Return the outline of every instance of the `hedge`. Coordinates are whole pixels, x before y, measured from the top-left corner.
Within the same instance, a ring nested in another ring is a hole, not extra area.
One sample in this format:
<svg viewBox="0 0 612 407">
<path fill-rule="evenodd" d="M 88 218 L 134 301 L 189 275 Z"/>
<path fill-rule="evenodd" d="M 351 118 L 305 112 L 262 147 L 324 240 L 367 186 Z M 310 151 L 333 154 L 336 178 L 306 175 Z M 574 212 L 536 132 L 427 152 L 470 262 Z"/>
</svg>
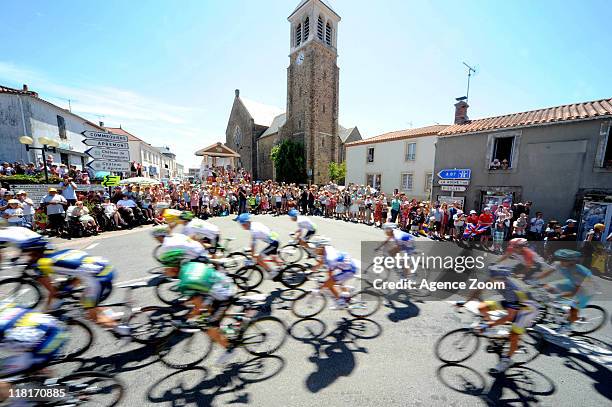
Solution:
<svg viewBox="0 0 612 407">
<path fill-rule="evenodd" d="M 44 174 L 34 176 L 21 174 L 21 175 L 4 176 L 0 176 L 0 183 L 13 184 L 46 184 L 47 182 L 45 179 Z M 55 184 L 59 183 L 63 180 L 61 178 L 54 176 L 49 176 L 49 184 Z"/>
</svg>

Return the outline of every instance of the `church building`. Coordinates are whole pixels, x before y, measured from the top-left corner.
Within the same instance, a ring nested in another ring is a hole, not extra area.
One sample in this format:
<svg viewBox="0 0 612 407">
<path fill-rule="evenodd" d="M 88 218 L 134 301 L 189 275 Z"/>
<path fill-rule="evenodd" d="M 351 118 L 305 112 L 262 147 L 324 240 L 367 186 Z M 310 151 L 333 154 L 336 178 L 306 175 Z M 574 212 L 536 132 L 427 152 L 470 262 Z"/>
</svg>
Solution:
<svg viewBox="0 0 612 407">
<path fill-rule="evenodd" d="M 282 141 L 288 139 L 302 143 L 304 147 L 308 181 L 319 184 L 327 182 L 329 162 L 344 162 L 346 143 L 363 139 L 357 127 L 345 128 L 338 123 L 339 103 L 339 69 L 337 65 L 337 39 L 340 17 L 324 0 L 302 0 L 288 18 L 290 25 L 290 61 L 287 71 L 287 105 L 284 113 L 279 109 L 251 101 L 240 96 L 239 90 L 235 90 L 235 97 L 226 131 L 226 145 L 240 155 L 239 165 L 254 174 L 254 179 L 275 179 L 274 169 L 270 157 L 272 147 Z"/>
</svg>

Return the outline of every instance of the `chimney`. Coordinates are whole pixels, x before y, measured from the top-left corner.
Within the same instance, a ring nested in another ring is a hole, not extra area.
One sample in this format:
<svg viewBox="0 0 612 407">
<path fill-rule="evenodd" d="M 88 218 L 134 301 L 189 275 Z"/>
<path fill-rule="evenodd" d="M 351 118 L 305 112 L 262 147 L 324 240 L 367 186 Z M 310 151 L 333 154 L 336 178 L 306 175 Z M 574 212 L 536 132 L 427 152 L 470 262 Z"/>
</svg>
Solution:
<svg viewBox="0 0 612 407">
<path fill-rule="evenodd" d="M 456 99 L 458 101 L 455 105 L 455 117 L 454 124 L 463 124 L 470 121 L 467 115 L 467 110 L 469 106 L 466 101 L 468 99 L 465 97 L 461 97 Z"/>
<path fill-rule="evenodd" d="M 100 127 L 104 127 L 104 122 L 100 121 L 99 120 L 99 125 Z"/>
<path fill-rule="evenodd" d="M 23 84 L 23 87 L 22 88 L 24 92 L 28 92 L 29 91 L 28 86 L 27 84 Z"/>
<path fill-rule="evenodd" d="M 235 96 L 237 99 L 240 95 L 240 91 L 239 89 L 235 89 Z"/>
</svg>

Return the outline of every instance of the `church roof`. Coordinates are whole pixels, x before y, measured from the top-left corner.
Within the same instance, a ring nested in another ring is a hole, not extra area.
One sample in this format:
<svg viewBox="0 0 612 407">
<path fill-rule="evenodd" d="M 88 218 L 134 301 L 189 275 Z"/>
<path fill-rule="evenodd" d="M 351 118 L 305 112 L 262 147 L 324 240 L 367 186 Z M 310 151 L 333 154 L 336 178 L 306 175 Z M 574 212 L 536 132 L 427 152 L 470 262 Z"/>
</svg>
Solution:
<svg viewBox="0 0 612 407">
<path fill-rule="evenodd" d="M 294 14 L 300 9 L 307 3 L 311 0 L 301 0 L 297 7 L 294 10 L 289 17 L 290 17 Z M 339 16 L 333 9 L 330 5 L 328 0 L 318 0 L 325 6 L 333 13 L 337 16 L 339 17 Z"/>
<path fill-rule="evenodd" d="M 286 120 L 286 113 L 282 113 L 274 118 L 269 128 L 265 130 L 263 134 L 259 138 L 264 137 L 273 134 L 277 133 L 281 127 L 285 124 Z"/>
<path fill-rule="evenodd" d="M 340 125 L 339 124 L 338 135 L 342 141 L 344 143 L 353 131 L 355 128 L 355 126 L 354 126 L 350 128 L 346 128 Z"/>
<path fill-rule="evenodd" d="M 264 104 L 247 99 L 243 97 L 239 97 L 239 99 L 250 115 L 253 119 L 256 124 L 268 127 L 270 127 L 275 117 L 283 113 L 283 110 L 277 107 Z"/>
<path fill-rule="evenodd" d="M 195 152 L 195 155 L 200 156 L 226 157 L 234 157 L 239 158 L 241 154 L 239 154 L 230 148 L 226 145 L 220 142 L 218 142 L 199 150 Z"/>
</svg>

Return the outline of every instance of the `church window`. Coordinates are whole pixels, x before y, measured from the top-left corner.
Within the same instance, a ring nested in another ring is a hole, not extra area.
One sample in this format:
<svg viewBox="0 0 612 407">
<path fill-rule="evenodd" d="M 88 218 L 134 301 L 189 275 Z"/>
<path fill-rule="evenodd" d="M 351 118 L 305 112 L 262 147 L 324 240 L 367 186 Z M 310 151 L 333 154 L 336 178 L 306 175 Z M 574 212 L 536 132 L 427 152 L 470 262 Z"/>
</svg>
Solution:
<svg viewBox="0 0 612 407">
<path fill-rule="evenodd" d="M 323 41 L 324 39 L 324 24 L 323 19 L 320 15 L 318 18 L 317 27 L 317 35 L 319 39 L 319 40 Z"/>
<path fill-rule="evenodd" d="M 237 125 L 234 132 L 234 143 L 236 146 L 240 146 L 242 139 L 242 134 L 240 129 Z"/>
<path fill-rule="evenodd" d="M 309 35 L 309 28 L 310 24 L 309 21 L 309 17 L 305 17 L 307 18 L 304 21 L 304 31 L 303 40 L 305 41 L 308 39 Z"/>
<path fill-rule="evenodd" d="M 302 34 L 302 28 L 301 24 L 298 24 L 296 28 L 296 46 L 298 46 L 301 44 Z"/>
<path fill-rule="evenodd" d="M 325 40 L 326 44 L 331 46 L 332 44 L 332 28 L 329 22 L 326 25 L 326 36 Z"/>
</svg>

